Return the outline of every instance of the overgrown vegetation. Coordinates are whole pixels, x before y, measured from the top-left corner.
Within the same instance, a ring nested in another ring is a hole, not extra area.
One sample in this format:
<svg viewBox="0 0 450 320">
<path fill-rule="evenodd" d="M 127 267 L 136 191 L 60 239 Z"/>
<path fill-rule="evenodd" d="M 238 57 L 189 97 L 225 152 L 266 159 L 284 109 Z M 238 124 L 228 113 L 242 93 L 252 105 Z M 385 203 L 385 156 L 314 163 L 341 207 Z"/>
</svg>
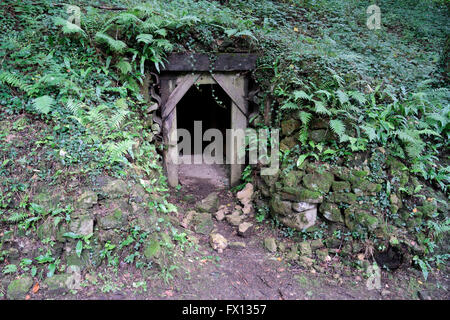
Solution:
<svg viewBox="0 0 450 320">
<path fill-rule="evenodd" d="M 154 102 L 145 90 L 151 72 L 159 72 L 169 52 L 226 52 L 243 51 L 260 53 L 258 66 L 251 76 L 261 88 L 257 107 L 263 116 L 265 103 L 270 103 L 270 123 L 260 122 L 260 126 L 280 127 L 281 120 L 292 117 L 300 120 L 301 126 L 296 147 L 283 152 L 282 159 L 291 168 L 302 165 L 306 159 L 333 164 L 358 152 L 384 148 L 390 155 L 404 160 L 409 171 L 447 196 L 450 170 L 448 162 L 449 133 L 448 44 L 448 4 L 440 1 L 376 1 L 382 11 L 382 30 L 369 30 L 365 24 L 370 1 L 310 0 L 275 1 L 229 1 L 229 5 L 220 5 L 218 1 L 109 1 L 107 9 L 93 1 L 75 1 L 71 4 L 81 7 L 80 25 L 66 12 L 67 6 L 47 0 L 33 1 L 6 0 L 1 3 L 0 72 L 0 101 L 2 118 L 12 115 L 27 115 L 23 119 L 40 120 L 46 123 L 46 131 L 28 156 L 20 159 L 24 168 L 44 160 L 35 155 L 44 147 L 47 161 L 59 162 L 58 169 L 41 167 L 38 176 L 44 183 L 55 183 L 66 176 L 82 174 L 92 178 L 105 172 L 118 178 L 131 173 L 138 180 L 145 180 L 146 191 L 164 194 L 167 189 L 159 162 L 161 147 L 158 128 L 148 111 Z M 0 173 L 3 177 L 0 196 L 0 219 L 29 228 L 42 218 L 41 208 L 26 200 L 27 181 L 16 180 L 14 169 L 15 145 L 2 145 Z M 448 216 L 429 219 L 423 227 L 429 231 L 423 241 L 432 255 L 435 241 L 448 231 Z M 336 139 L 323 142 L 313 141 L 309 132 L 313 118 L 326 122 Z M 37 263 L 49 263 L 48 271 L 52 275 L 60 262 L 43 253 Z M 441 255 L 427 260 L 417 257 L 416 261 L 424 271 L 429 269 L 429 262 L 446 258 Z M 102 254 L 110 263 L 117 264 L 112 247 L 104 246 Z M 121 246 L 139 243 L 141 235 L 134 230 Z M 68 220 L 70 207 L 46 214 Z M 169 205 L 163 196 L 154 206 L 164 211 Z M 90 239 L 77 239 L 79 255 Z M 2 273 L 14 273 L 18 269 L 9 264 Z M 19 265 L 24 271 L 31 267 L 28 260 Z M 139 253 L 126 256 L 126 261 L 135 261 Z M 170 279 L 171 266 L 166 266 L 165 278 Z M 245 172 L 245 179 L 250 178 L 250 166 Z M 4 139 L 8 133 L 2 129 L 0 136 Z M 33 169 L 24 169 L 31 178 Z"/>
</svg>

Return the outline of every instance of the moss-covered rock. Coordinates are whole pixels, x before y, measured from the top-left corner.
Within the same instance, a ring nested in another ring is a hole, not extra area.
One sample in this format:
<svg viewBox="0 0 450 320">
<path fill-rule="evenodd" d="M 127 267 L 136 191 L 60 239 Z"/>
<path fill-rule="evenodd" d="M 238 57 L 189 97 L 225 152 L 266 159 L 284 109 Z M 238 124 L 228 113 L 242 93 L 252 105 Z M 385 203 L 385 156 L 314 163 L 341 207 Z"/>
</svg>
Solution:
<svg viewBox="0 0 450 320">
<path fill-rule="evenodd" d="M 195 232 L 201 234 L 205 235 L 209 235 L 214 228 L 214 222 L 213 222 L 211 214 L 207 213 L 196 213 L 192 219 L 192 223 L 194 227 Z"/>
<path fill-rule="evenodd" d="M 299 142 L 293 136 L 290 136 L 286 137 L 280 141 L 280 150 L 282 151 L 286 151 L 291 149 L 295 147 Z"/>
<path fill-rule="evenodd" d="M 271 199 L 269 203 L 270 208 L 272 213 L 273 213 L 277 215 L 283 215 L 283 216 L 291 214 L 293 212 L 292 207 L 292 205 L 290 201 L 283 201 L 278 194 L 275 194 Z"/>
<path fill-rule="evenodd" d="M 332 184 L 332 191 L 337 192 L 341 191 L 345 192 L 349 192 L 351 187 L 349 182 L 347 181 L 333 181 Z"/>
<path fill-rule="evenodd" d="M 343 223 L 344 221 L 343 217 L 339 208 L 337 204 L 328 202 L 325 202 L 321 204 L 319 208 L 319 212 L 328 220 L 334 222 Z"/>
<path fill-rule="evenodd" d="M 312 191 L 305 188 L 300 187 L 296 188 L 288 187 L 282 187 L 280 195 L 282 200 L 286 200 L 299 202 L 320 203 L 323 201 L 323 197 L 321 193 L 317 191 Z"/>
<path fill-rule="evenodd" d="M 161 252 L 161 248 L 160 241 L 155 237 L 152 238 L 148 240 L 144 249 L 144 257 L 150 260 L 154 258 L 158 258 L 159 257 Z"/>
<path fill-rule="evenodd" d="M 271 237 L 264 239 L 264 245 L 267 250 L 273 253 L 276 252 L 277 248 L 277 245 L 275 239 Z"/>
<path fill-rule="evenodd" d="M 278 216 L 279 220 L 285 225 L 289 227 L 297 230 L 302 231 L 306 230 L 314 225 L 317 219 L 317 208 L 312 209 L 301 212 L 294 212 L 291 214 L 284 216 Z"/>
<path fill-rule="evenodd" d="M 211 213 L 217 211 L 219 204 L 218 192 L 213 192 L 208 195 L 208 196 L 197 203 L 195 207 L 198 212 L 209 212 Z"/>
<path fill-rule="evenodd" d="M 46 288 L 47 289 L 49 293 L 56 294 L 61 294 L 65 293 L 69 291 L 69 283 L 71 280 L 71 275 L 69 274 L 57 274 L 59 275 L 54 275 L 50 278 L 46 278 L 43 282 L 44 288 Z"/>
<path fill-rule="evenodd" d="M 283 185 L 289 187 L 295 187 L 299 185 L 304 174 L 304 172 L 302 171 L 297 170 L 293 170 L 286 173 L 282 179 L 282 181 Z"/>
<path fill-rule="evenodd" d="M 331 139 L 332 137 L 332 135 L 330 131 L 325 129 L 321 129 L 317 130 L 311 130 L 309 133 L 309 138 L 313 141 L 317 143 L 324 142 Z"/>
<path fill-rule="evenodd" d="M 311 247 L 310 242 L 306 241 L 302 241 L 304 242 L 299 243 L 298 248 L 299 251 L 302 256 L 310 256 L 312 255 L 312 251 Z"/>
<path fill-rule="evenodd" d="M 80 208 L 85 209 L 92 208 L 96 203 L 97 205 L 98 198 L 96 193 L 92 191 L 88 190 L 86 191 L 84 191 L 77 200 L 77 206 Z"/>
<path fill-rule="evenodd" d="M 310 190 L 318 191 L 322 193 L 326 193 L 329 192 L 332 183 L 334 179 L 334 175 L 329 172 L 325 172 L 321 174 L 317 173 L 312 174 L 308 174 L 303 177 L 303 183 L 306 188 Z"/>
<path fill-rule="evenodd" d="M 8 285 L 7 292 L 7 297 L 12 300 L 21 300 L 25 299 L 26 295 L 29 291 L 31 288 L 33 284 L 33 279 L 29 276 L 24 276 L 22 277 L 14 280 Z"/>
<path fill-rule="evenodd" d="M 88 215 L 82 215 L 72 220 L 69 226 L 69 230 L 74 233 L 78 235 L 87 236 L 93 233 L 94 225 L 94 220 Z"/>
<path fill-rule="evenodd" d="M 287 136 L 289 136 L 294 132 L 300 128 L 301 124 L 301 122 L 295 119 L 289 119 L 281 122 L 281 131 L 282 135 Z"/>
<path fill-rule="evenodd" d="M 108 182 L 102 187 L 102 190 L 108 197 L 113 198 L 118 198 L 128 194 L 128 186 L 126 182 L 120 179 L 116 179 Z"/>
<path fill-rule="evenodd" d="M 119 209 L 115 209 L 113 212 L 105 216 L 98 218 L 98 225 L 101 229 L 105 230 L 114 229 L 118 229 L 126 226 L 127 224 L 127 216 Z"/>
<path fill-rule="evenodd" d="M 353 193 L 345 192 L 334 192 L 330 194 L 329 199 L 330 202 L 339 203 L 353 204 L 354 203 L 357 201 L 357 195 Z"/>
<path fill-rule="evenodd" d="M 418 206 L 417 209 L 419 211 L 424 215 L 428 217 L 433 217 L 437 212 L 437 201 L 433 198 L 428 198 L 427 200 L 423 202 L 422 206 Z"/>
</svg>

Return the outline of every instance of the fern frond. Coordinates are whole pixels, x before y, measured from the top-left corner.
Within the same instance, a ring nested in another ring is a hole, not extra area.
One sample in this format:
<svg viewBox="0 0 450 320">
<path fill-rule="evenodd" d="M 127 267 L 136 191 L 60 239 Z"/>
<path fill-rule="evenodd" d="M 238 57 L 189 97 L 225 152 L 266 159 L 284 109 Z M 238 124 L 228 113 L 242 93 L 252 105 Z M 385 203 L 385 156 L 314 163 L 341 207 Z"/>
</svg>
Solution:
<svg viewBox="0 0 450 320">
<path fill-rule="evenodd" d="M 121 59 L 116 65 L 116 68 L 124 75 L 131 73 L 132 69 L 132 65 L 127 61 L 125 59 Z"/>
<path fill-rule="evenodd" d="M 1 82 L 20 89 L 29 95 L 32 95 L 37 91 L 35 87 L 26 83 L 26 82 L 17 76 L 8 72 L 1 72 L 0 75 L 0 82 Z"/>
<path fill-rule="evenodd" d="M 303 99 L 311 101 L 312 100 L 311 96 L 306 93 L 305 91 L 301 90 L 297 90 L 293 92 L 295 101 L 299 99 Z"/>
<path fill-rule="evenodd" d="M 367 136 L 368 136 L 370 142 L 371 141 L 379 139 L 375 129 L 372 127 L 368 125 L 362 125 L 361 127 Z"/>
<path fill-rule="evenodd" d="M 79 34 L 85 37 L 87 37 L 87 35 L 83 29 L 77 25 L 72 23 L 67 20 L 60 17 L 56 17 L 54 20 L 55 25 L 63 27 L 62 28 L 62 30 L 64 34 Z"/>
<path fill-rule="evenodd" d="M 55 102 L 55 100 L 51 97 L 47 95 L 45 95 L 34 99 L 33 104 L 34 109 L 39 113 L 46 114 L 50 113 L 51 107 Z"/>
<path fill-rule="evenodd" d="M 107 45 L 111 50 L 118 53 L 122 53 L 127 46 L 123 41 L 113 39 L 113 38 L 106 34 L 101 32 L 97 32 L 95 39 L 98 43 L 102 43 Z"/>
<path fill-rule="evenodd" d="M 306 126 L 308 125 L 312 117 L 312 114 L 304 111 L 300 111 L 299 113 L 299 117 L 303 125 Z"/>
<path fill-rule="evenodd" d="M 341 138 L 345 133 L 346 128 L 344 123 L 340 120 L 338 119 L 334 119 L 329 122 L 331 130 L 335 133 Z"/>
<path fill-rule="evenodd" d="M 282 110 L 295 110 L 299 108 L 295 103 L 289 101 L 285 103 L 279 108 Z"/>
<path fill-rule="evenodd" d="M 314 100 L 315 106 L 314 112 L 321 114 L 331 115 L 331 112 L 327 109 L 325 105 L 322 101 Z"/>
</svg>

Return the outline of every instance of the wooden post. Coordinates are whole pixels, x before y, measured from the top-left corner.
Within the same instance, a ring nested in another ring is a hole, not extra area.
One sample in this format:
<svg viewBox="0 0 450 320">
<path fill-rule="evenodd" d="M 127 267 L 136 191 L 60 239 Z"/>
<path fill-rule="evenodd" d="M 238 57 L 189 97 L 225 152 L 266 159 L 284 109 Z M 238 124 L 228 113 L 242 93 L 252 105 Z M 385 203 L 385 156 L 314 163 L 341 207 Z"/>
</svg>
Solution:
<svg viewBox="0 0 450 320">
<path fill-rule="evenodd" d="M 217 82 L 232 99 L 231 118 L 231 130 L 242 129 L 244 132 L 247 127 L 248 101 L 244 98 L 247 91 L 248 81 L 245 76 L 237 74 L 213 74 L 213 77 Z M 238 153 L 243 151 L 238 149 L 238 147 L 234 141 L 230 141 L 231 137 L 234 139 L 233 135 L 231 136 L 227 136 L 229 142 L 227 145 L 227 154 L 232 155 L 230 167 L 230 182 L 231 186 L 236 186 L 239 182 L 242 174 L 243 164 L 240 163 Z M 233 147 L 233 150 L 229 149 Z M 244 161 L 245 159 L 245 153 L 244 155 Z"/>
</svg>

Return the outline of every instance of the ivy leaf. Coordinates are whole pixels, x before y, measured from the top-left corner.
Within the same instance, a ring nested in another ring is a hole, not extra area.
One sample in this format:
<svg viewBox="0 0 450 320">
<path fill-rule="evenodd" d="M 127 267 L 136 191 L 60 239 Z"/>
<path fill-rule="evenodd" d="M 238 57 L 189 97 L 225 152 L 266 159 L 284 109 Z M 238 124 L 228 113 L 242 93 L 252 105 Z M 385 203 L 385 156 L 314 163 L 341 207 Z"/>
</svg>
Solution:
<svg viewBox="0 0 450 320">
<path fill-rule="evenodd" d="M 76 253 L 79 258 L 81 257 L 81 255 L 83 248 L 83 243 L 80 239 L 77 243 L 76 248 Z"/>
</svg>

